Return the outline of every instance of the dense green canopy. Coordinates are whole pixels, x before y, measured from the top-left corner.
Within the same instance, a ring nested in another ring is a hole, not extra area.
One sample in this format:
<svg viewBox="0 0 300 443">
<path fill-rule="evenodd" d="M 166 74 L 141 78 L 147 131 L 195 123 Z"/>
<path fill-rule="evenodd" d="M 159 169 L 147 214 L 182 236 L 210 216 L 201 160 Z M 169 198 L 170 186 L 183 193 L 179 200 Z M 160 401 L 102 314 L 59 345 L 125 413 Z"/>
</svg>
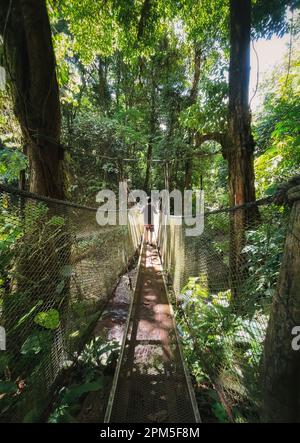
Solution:
<svg viewBox="0 0 300 443">
<path fill-rule="evenodd" d="M 145 174 L 153 187 L 164 187 L 165 160 L 169 162 L 170 186 L 184 189 L 189 159 L 194 158 L 190 184 L 197 188 L 202 182 L 210 204 L 226 204 L 226 161 L 222 158 L 220 145 L 212 140 L 198 146 L 194 138 L 196 134 L 225 133 L 227 125 L 229 51 L 229 2 L 223 0 L 209 1 L 178 0 L 174 1 L 148 0 L 104 1 L 78 0 L 49 0 L 48 5 L 56 57 L 63 122 L 63 142 L 66 147 L 68 197 L 93 202 L 96 191 L 104 186 L 116 186 L 120 178 L 130 178 L 134 186 L 145 187 Z M 297 91 L 296 66 L 296 36 L 299 24 L 295 12 L 291 30 L 291 19 L 287 17 L 288 8 L 295 9 L 298 5 L 297 0 L 252 1 L 252 39 L 291 32 L 294 40 L 288 69 L 286 60 L 280 71 L 280 76 L 274 73 L 278 88 L 270 97 L 267 84 L 260 92 L 266 95 L 264 110 L 255 114 L 256 154 L 257 177 L 260 190 L 262 182 L 271 184 L 284 177 L 284 170 L 297 169 L 297 155 L 296 130 L 290 129 L 291 144 L 286 142 L 287 133 L 281 128 L 290 128 L 297 120 L 299 111 L 296 102 Z M 9 93 L 0 91 L 1 105 L 5 111 L 0 121 L 1 139 L 8 149 L 1 151 L 3 159 L 2 174 L 8 181 L 14 181 L 25 164 L 21 153 L 9 152 L 9 146 L 21 147 L 22 143 L 17 124 L 13 118 Z M 272 178 L 265 178 L 262 169 L 266 160 L 275 162 Z M 146 158 L 162 160 L 150 163 L 147 172 Z M 286 121 L 276 126 L 277 115 Z M 288 77 L 286 87 L 280 86 L 286 75 Z M 127 158 L 134 158 L 136 162 L 127 162 Z M 261 193 L 268 190 L 264 185 Z M 16 156 L 18 161 L 11 165 Z"/>
</svg>

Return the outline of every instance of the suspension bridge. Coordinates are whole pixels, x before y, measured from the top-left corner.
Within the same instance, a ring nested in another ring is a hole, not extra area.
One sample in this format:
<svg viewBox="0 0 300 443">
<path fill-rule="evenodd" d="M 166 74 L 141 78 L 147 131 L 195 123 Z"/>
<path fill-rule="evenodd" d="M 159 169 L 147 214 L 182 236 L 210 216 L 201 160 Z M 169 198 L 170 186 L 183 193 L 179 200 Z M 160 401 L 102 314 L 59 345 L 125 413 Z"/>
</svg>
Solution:
<svg viewBox="0 0 300 443">
<path fill-rule="evenodd" d="M 192 423 L 201 421 L 195 394 L 195 380 L 190 379 L 190 370 L 182 350 L 182 342 L 191 349 L 203 366 L 209 365 L 211 382 L 221 388 L 220 397 L 227 406 L 226 398 L 242 399 L 246 402 L 254 402 L 246 383 L 250 373 L 256 383 L 259 377 L 258 369 L 270 311 L 270 298 L 265 298 L 266 287 L 253 285 L 261 275 L 250 271 L 249 251 L 254 250 L 256 255 L 260 253 L 258 239 L 253 233 L 257 227 L 257 222 L 248 228 L 241 257 L 240 272 L 233 276 L 230 272 L 231 237 L 230 222 L 232 215 L 243 217 L 244 207 L 214 211 L 206 215 L 204 233 L 199 237 L 186 237 L 184 225 L 178 225 L 174 219 L 159 216 L 156 247 L 151 247 L 143 242 L 143 225 L 141 216 L 137 213 L 127 226 L 99 226 L 96 221 L 96 209 L 39 196 L 0 184 L 1 228 L 0 242 L 1 258 L 0 324 L 6 329 L 7 351 L 3 374 L 14 395 L 11 408 L 14 412 L 14 420 L 22 419 L 29 409 L 38 410 L 51 402 L 51 391 L 74 354 L 79 353 L 90 336 L 92 329 L 115 289 L 119 277 L 126 273 L 134 255 L 139 251 L 138 274 L 130 305 L 122 344 L 104 418 L 106 422 L 131 422 Z M 253 204 L 260 205 L 260 231 L 268 240 L 264 245 L 264 257 L 272 254 L 272 223 L 284 230 L 285 220 L 281 217 L 279 209 L 268 199 Z M 199 298 L 204 301 L 201 309 L 206 310 L 218 326 L 213 331 L 203 322 L 204 342 L 194 333 L 192 321 L 196 313 L 201 320 L 201 311 L 196 311 Z M 234 320 L 234 333 L 226 329 L 233 314 L 228 310 L 228 301 L 233 287 L 238 290 L 240 304 L 234 308 L 240 313 Z M 0 402 L 9 399 L 9 391 L 0 397 Z M 173 305 L 177 310 L 179 325 L 176 325 Z M 214 340 L 214 347 L 210 347 L 210 340 Z"/>
</svg>

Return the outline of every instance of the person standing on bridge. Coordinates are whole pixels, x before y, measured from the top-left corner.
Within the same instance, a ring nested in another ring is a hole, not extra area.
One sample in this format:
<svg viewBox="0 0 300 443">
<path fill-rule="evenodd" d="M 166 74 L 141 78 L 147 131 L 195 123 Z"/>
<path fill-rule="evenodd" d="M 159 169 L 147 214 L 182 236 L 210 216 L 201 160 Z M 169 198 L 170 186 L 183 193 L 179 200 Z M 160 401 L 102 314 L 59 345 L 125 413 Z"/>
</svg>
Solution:
<svg viewBox="0 0 300 443">
<path fill-rule="evenodd" d="M 142 212 L 144 215 L 145 236 L 147 246 L 149 243 L 152 247 L 153 246 L 152 241 L 152 237 L 154 230 L 154 216 L 157 212 L 155 205 L 151 202 L 151 197 L 147 197 L 147 204 L 142 208 Z M 149 237 L 150 235 L 150 239 L 149 241 Z"/>
</svg>

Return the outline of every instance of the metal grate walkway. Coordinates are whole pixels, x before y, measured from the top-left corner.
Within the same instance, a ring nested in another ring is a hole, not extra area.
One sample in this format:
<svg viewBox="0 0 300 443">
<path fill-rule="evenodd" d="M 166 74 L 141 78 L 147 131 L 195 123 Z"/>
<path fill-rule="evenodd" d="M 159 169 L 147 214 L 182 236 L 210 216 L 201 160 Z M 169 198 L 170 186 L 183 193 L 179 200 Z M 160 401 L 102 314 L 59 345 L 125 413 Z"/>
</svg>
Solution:
<svg viewBox="0 0 300 443">
<path fill-rule="evenodd" d="M 105 418 L 105 422 L 120 423 L 191 423 L 200 422 L 200 417 L 192 388 L 183 361 L 171 307 L 165 286 L 160 258 L 157 249 L 144 245 L 141 253 L 137 283 L 127 324 L 127 331 L 125 335 Z"/>
</svg>

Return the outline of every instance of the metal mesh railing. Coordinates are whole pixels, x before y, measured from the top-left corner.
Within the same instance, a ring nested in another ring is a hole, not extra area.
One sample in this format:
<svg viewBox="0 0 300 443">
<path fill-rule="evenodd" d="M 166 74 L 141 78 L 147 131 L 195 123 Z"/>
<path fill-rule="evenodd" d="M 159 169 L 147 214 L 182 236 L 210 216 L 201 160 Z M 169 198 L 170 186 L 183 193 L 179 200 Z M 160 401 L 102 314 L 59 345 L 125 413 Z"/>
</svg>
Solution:
<svg viewBox="0 0 300 443">
<path fill-rule="evenodd" d="M 44 406 L 50 388 L 62 368 L 66 367 L 73 354 L 85 340 L 90 329 L 117 283 L 119 275 L 125 271 L 138 246 L 142 232 L 140 223 L 131 223 L 127 226 L 98 226 L 96 219 L 96 210 L 64 202 L 60 202 L 16 191 L 0 185 L 0 325 L 5 328 L 6 338 L 6 351 L 0 351 L 0 421 L 20 420 Z"/>
<path fill-rule="evenodd" d="M 261 370 L 263 346 L 271 305 L 279 270 L 287 224 L 288 210 L 271 204 L 265 204 L 258 209 L 255 205 L 251 209 L 239 208 L 229 211 L 219 211 L 205 214 L 204 233 L 197 237 L 189 237 L 185 235 L 185 226 L 176 224 L 175 218 L 162 216 L 159 235 L 160 250 L 165 271 L 170 279 L 170 286 L 174 294 L 174 303 L 177 314 L 177 324 L 183 341 L 185 356 L 198 386 L 207 382 L 221 390 L 226 409 L 233 421 L 254 420 L 258 417 L 261 398 Z"/>
</svg>

